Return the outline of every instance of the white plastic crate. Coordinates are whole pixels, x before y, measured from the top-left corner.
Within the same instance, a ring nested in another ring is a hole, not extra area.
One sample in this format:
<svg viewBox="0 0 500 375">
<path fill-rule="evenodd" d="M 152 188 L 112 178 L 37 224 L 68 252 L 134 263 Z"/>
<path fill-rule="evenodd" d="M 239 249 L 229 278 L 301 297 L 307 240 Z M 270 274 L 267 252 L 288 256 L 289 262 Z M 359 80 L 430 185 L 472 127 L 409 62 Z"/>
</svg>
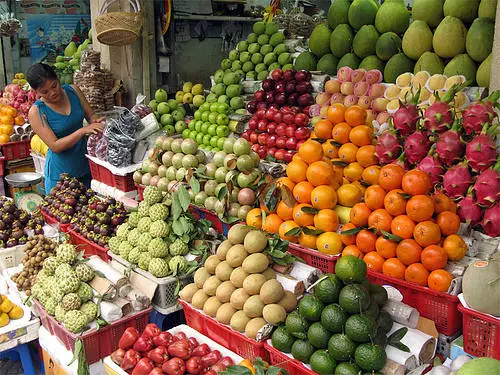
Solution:
<svg viewBox="0 0 500 375">
<path fill-rule="evenodd" d="M 46 159 L 44 156 L 34 153 L 32 153 L 30 154 L 33 160 L 35 169 L 36 172 L 42 175 L 44 175 L 44 169 L 45 167 Z"/>
<path fill-rule="evenodd" d="M 25 245 L 19 245 L 9 248 L 0 248 L 0 270 L 14 267 L 18 266 L 21 262 L 22 256 L 23 258 Z"/>
</svg>

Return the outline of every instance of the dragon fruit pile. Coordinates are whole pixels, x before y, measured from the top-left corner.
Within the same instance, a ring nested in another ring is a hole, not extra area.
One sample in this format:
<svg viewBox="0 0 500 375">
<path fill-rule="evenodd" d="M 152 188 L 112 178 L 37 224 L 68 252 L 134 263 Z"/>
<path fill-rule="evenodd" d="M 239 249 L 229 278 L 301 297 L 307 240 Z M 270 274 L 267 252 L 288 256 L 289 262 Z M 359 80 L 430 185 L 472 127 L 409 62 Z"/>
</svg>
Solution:
<svg viewBox="0 0 500 375">
<path fill-rule="evenodd" d="M 32 89 L 26 90 L 17 84 L 11 83 L 6 86 L 1 98 L 0 99 L 0 103 L 11 106 L 18 110 L 26 120 L 28 115 L 29 110 L 33 104 L 38 98 L 34 90 Z"/>
<path fill-rule="evenodd" d="M 474 102 L 461 112 L 449 104 L 453 98 L 453 93 L 432 104 L 422 112 L 411 102 L 402 104 L 392 117 L 392 127 L 377 138 L 376 153 L 381 165 L 397 162 L 409 169 L 415 166 L 428 174 L 436 189 L 440 189 L 451 198 L 458 202 L 458 213 L 462 221 L 476 228 L 481 228 L 488 236 L 500 236 L 500 161 L 496 143 L 495 132 L 498 120 L 495 111 L 500 95 L 500 91 L 496 91 L 483 101 Z"/>
</svg>

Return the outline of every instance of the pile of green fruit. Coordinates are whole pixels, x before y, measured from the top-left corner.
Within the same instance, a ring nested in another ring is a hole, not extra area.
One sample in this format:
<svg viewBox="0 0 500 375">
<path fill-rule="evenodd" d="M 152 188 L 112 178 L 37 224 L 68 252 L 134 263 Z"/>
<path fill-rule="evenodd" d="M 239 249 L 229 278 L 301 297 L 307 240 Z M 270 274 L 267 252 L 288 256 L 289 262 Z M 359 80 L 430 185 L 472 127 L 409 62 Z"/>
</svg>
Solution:
<svg viewBox="0 0 500 375">
<path fill-rule="evenodd" d="M 175 134 L 180 134 L 187 126 L 184 121 L 186 115 L 186 111 L 182 105 L 175 99 L 168 99 L 168 93 L 162 88 L 156 90 L 154 99 L 150 101 L 148 105 L 152 110 L 156 118 L 165 132 L 167 136 Z"/>
<path fill-rule="evenodd" d="M 62 83 L 72 83 L 72 73 L 80 68 L 80 59 L 83 52 L 88 49 L 88 45 L 92 43 L 92 30 L 90 30 L 87 38 L 82 43 L 78 45 L 73 41 L 68 44 L 64 50 L 64 56 L 56 56 L 56 61 L 53 66 L 59 76 Z"/>
<path fill-rule="evenodd" d="M 88 325 L 98 317 L 98 306 L 92 301 L 93 295 L 93 290 L 89 284 L 95 276 L 94 270 L 82 260 L 81 256 L 73 245 L 68 243 L 64 243 L 57 246 L 55 256 L 50 256 L 44 260 L 43 267 L 38 273 L 36 282 L 31 289 L 31 294 L 44 308 L 48 314 L 55 316 L 56 320 L 63 323 L 68 331 L 75 333 L 82 332 Z"/>
<path fill-rule="evenodd" d="M 314 293 L 306 295 L 300 302 L 298 309 L 288 314 L 284 325 L 276 329 L 272 335 L 272 346 L 285 353 L 291 353 L 296 360 L 310 364 L 312 369 L 320 375 L 333 374 L 356 374 L 360 371 L 372 374 L 372 371 L 379 371 L 384 367 L 386 360 L 385 346 L 388 342 L 387 333 L 391 330 L 393 322 L 389 314 L 381 309 L 388 299 L 386 290 L 380 286 L 372 284 L 367 280 L 366 264 L 362 260 L 352 256 L 344 256 L 336 262 L 335 274 L 326 275 L 314 288 Z"/>
<path fill-rule="evenodd" d="M 182 90 L 177 91 L 175 97 L 176 101 L 180 104 L 192 104 L 196 107 L 201 106 L 205 101 L 205 97 L 203 94 L 204 88 L 202 83 L 193 84 L 192 82 L 185 82 L 183 85 Z"/>
</svg>

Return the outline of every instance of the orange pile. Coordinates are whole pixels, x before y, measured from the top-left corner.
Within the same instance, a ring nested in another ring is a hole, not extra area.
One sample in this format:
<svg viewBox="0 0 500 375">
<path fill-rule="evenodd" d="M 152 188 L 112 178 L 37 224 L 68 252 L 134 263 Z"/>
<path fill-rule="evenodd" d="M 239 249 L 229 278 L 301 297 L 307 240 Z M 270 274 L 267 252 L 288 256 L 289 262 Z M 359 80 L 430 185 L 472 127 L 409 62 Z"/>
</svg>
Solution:
<svg viewBox="0 0 500 375">
<path fill-rule="evenodd" d="M 364 202 L 356 204 L 350 212 L 351 222 L 343 227 L 343 233 L 351 229 L 346 235 L 340 235 L 345 246 L 342 255 L 353 255 L 363 258 L 369 269 L 439 291 L 446 293 L 454 276 L 444 269 L 448 260 L 455 261 L 463 259 L 468 247 L 458 233 L 460 222 L 455 203 L 443 194 L 438 192 L 431 195 L 431 183 L 427 174 L 417 169 L 412 170 L 405 173 L 403 168 L 396 164 L 390 164 L 381 168 L 377 184 L 367 188 L 364 195 Z"/>
<path fill-rule="evenodd" d="M 375 147 L 373 143 L 372 127 L 367 125 L 367 111 L 359 106 L 347 108 L 340 104 L 335 104 L 328 108 L 328 119 L 321 120 L 316 123 L 310 138 L 302 144 L 292 161 L 287 165 L 286 172 L 287 176 L 277 180 L 277 186 L 286 186 L 292 194 L 295 202 L 290 208 L 283 200 L 279 202 L 274 213 L 268 213 L 265 207 L 257 208 L 250 211 L 246 218 L 247 224 L 273 233 L 278 233 L 281 238 L 329 254 L 339 254 L 343 247 L 340 235 L 336 232 L 339 226 L 339 217 L 335 209 L 339 206 L 351 207 L 361 201 L 366 185 L 376 184 L 380 167 L 376 166 Z M 266 212 L 264 221 L 261 217 L 263 208 Z"/>
<path fill-rule="evenodd" d="M 14 108 L 10 106 L 2 105 L 0 108 L 0 144 L 2 144 L 10 142 L 10 136 L 14 134 L 14 125 L 23 125 L 25 122 L 24 118 L 20 115 L 18 115 L 18 111 Z"/>
</svg>

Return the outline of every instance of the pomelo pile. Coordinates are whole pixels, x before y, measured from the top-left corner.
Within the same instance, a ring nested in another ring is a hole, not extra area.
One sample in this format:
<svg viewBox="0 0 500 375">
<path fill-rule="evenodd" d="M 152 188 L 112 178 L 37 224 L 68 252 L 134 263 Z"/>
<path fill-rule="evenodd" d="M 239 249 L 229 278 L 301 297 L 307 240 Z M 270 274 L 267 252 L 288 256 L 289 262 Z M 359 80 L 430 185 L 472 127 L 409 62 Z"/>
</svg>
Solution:
<svg viewBox="0 0 500 375">
<path fill-rule="evenodd" d="M 246 218 L 247 224 L 274 233 L 279 233 L 281 238 L 329 254 L 339 254 L 343 246 L 337 232 L 339 221 L 348 222 L 344 219 L 349 209 L 361 200 L 366 185 L 376 183 L 379 169 L 375 155 L 375 147 L 373 143 L 372 127 L 366 125 L 367 111 L 357 105 L 346 109 L 342 104 L 335 104 L 328 109 L 328 118 L 317 122 L 309 140 L 303 143 L 291 162 L 287 165 L 286 172 L 287 176 L 277 180 L 276 185 L 282 192 L 282 198 L 275 207 L 262 206 L 249 212 Z M 263 219 L 262 210 L 270 212 Z"/>
<path fill-rule="evenodd" d="M 472 82 L 477 81 L 479 86 L 489 86 L 496 5 L 496 0 L 414 0 L 412 8 L 413 21 L 410 25 L 410 16 L 404 0 L 396 0 L 386 1 L 381 5 L 375 0 L 333 0 L 328 15 L 328 24 L 319 24 L 313 31 L 309 40 L 310 51 L 303 52 L 295 61 L 295 69 L 318 70 L 334 76 L 341 66 L 350 66 L 351 68 L 378 69 L 384 72 L 385 82 L 394 82 L 399 75 L 405 72 L 417 72 L 425 70 L 432 74 L 463 75 Z"/>
<path fill-rule="evenodd" d="M 443 193 L 431 194 L 432 186 L 430 179 L 425 172 L 415 169 L 405 172 L 399 164 L 390 164 L 381 168 L 377 184 L 367 188 L 364 195 L 364 202 L 356 204 L 350 211 L 350 223 L 342 227 L 341 240 L 345 246 L 342 255 L 352 255 L 363 258 L 369 269 L 393 277 L 422 285 L 441 292 L 447 292 L 453 277 L 448 271 L 444 270 L 448 260 L 457 261 L 463 258 L 467 250 L 467 245 L 457 233 L 460 226 L 460 219 L 456 212 L 456 204 Z"/>
<path fill-rule="evenodd" d="M 474 102 L 462 111 L 458 110 L 452 101 L 455 90 L 451 90 L 440 101 L 436 101 L 424 110 L 419 109 L 415 104 L 409 103 L 404 104 L 391 116 L 394 129 L 390 129 L 379 136 L 377 140 L 376 153 L 381 165 L 392 163 L 399 158 L 404 161 L 406 169 L 417 167 L 428 175 L 433 186 L 439 190 L 440 185 L 446 195 L 458 202 L 458 213 L 462 221 L 481 229 L 490 236 L 500 236 L 499 216 L 500 212 L 500 176 L 496 166 L 498 155 L 495 130 L 497 115 L 494 109 L 500 95 L 499 90 L 482 102 Z"/>
</svg>

